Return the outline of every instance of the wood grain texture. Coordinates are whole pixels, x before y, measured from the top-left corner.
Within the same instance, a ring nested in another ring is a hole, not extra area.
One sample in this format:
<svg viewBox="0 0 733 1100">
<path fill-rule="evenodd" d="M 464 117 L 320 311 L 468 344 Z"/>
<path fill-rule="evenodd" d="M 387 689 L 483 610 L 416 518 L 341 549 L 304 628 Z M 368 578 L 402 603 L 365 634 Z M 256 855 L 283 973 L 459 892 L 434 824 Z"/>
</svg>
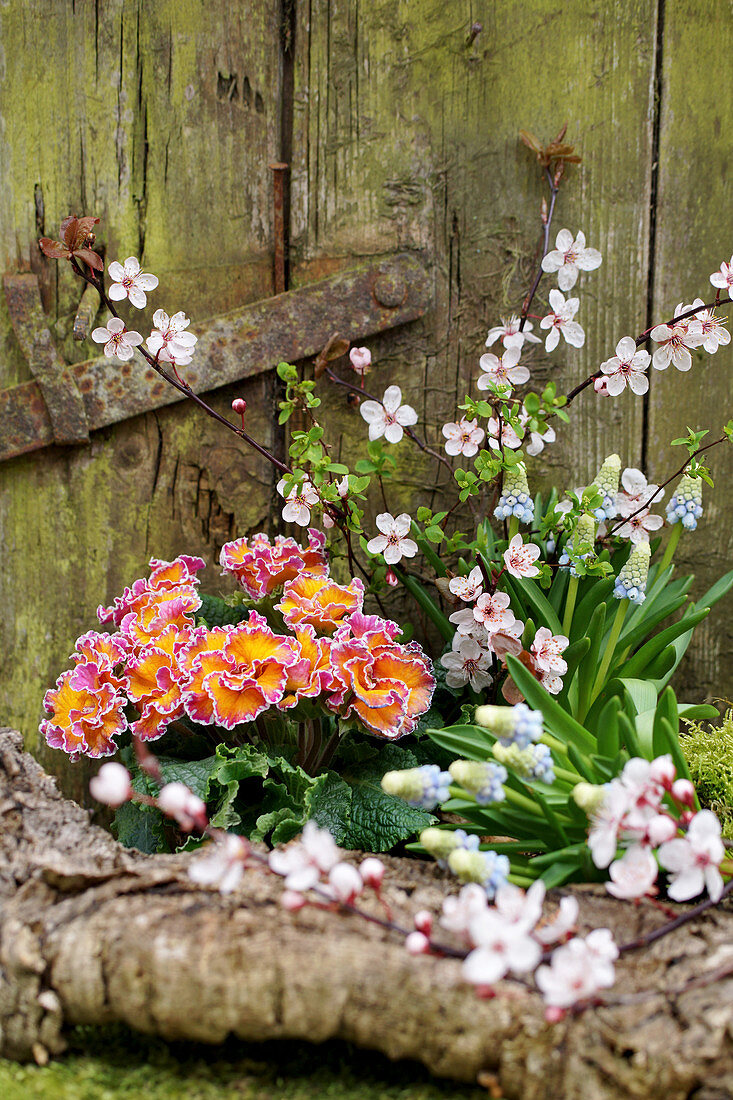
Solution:
<svg viewBox="0 0 733 1100">
<path fill-rule="evenodd" d="M 699 5 L 690 0 L 667 0 L 664 13 L 663 60 L 660 100 L 659 180 L 656 198 L 657 225 L 653 309 L 655 324 L 670 318 L 679 302 L 691 303 L 697 295 L 710 302 L 716 296 L 708 278 L 733 251 L 733 184 L 730 136 L 733 125 L 733 71 L 728 61 L 733 50 L 733 4 L 728 0 L 711 5 Z M 656 481 L 666 477 L 685 460 L 682 448 L 669 446 L 672 439 L 687 434 L 687 425 L 695 429 L 710 428 L 709 441 L 720 435 L 722 426 L 733 414 L 733 353 L 729 345 L 710 357 L 702 348 L 693 353 L 693 368 L 686 374 L 670 368 L 664 373 L 651 371 L 648 444 L 650 474 Z M 701 595 L 719 576 L 733 566 L 733 450 L 726 444 L 709 455 L 715 488 L 704 488 L 705 513 L 696 532 L 683 536 L 675 556 L 681 571 L 696 573 L 693 595 Z M 723 600 L 695 634 L 682 676 L 686 697 L 718 696 L 733 697 L 733 631 L 730 600 Z M 696 64 L 684 63 L 684 58 L 697 58 Z M 730 308 L 719 311 L 731 318 Z"/>
</svg>

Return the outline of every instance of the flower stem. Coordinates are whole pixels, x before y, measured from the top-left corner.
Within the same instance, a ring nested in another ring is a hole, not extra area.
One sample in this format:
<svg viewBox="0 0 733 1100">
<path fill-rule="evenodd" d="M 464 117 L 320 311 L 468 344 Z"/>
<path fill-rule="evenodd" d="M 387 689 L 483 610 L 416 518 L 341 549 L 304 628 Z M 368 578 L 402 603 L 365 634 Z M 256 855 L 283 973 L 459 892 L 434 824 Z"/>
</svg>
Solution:
<svg viewBox="0 0 733 1100">
<path fill-rule="evenodd" d="M 577 576 L 571 576 L 566 597 L 565 611 L 562 626 L 562 631 L 565 636 L 569 636 L 577 594 L 579 579 Z"/>
<path fill-rule="evenodd" d="M 613 658 L 627 608 L 628 600 L 621 598 L 605 649 L 593 690 L 593 700 L 599 694 Z"/>
<path fill-rule="evenodd" d="M 508 540 L 511 541 L 513 537 L 517 535 L 519 531 L 519 517 L 512 515 L 509 520 L 508 533 Z"/>
<path fill-rule="evenodd" d="M 682 533 L 683 526 L 681 522 L 674 524 L 659 569 L 660 575 L 671 564 L 673 556 Z"/>
</svg>

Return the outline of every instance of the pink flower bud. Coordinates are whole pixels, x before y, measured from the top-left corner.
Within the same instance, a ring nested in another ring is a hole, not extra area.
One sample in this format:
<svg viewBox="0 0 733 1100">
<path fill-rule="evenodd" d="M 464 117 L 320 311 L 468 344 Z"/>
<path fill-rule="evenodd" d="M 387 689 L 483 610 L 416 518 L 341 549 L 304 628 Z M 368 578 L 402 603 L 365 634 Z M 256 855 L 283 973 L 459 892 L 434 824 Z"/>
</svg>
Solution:
<svg viewBox="0 0 733 1100">
<path fill-rule="evenodd" d="M 417 955 L 429 953 L 430 947 L 428 938 L 420 931 L 409 933 L 405 940 L 405 947 L 408 953 L 412 955 Z"/>
<path fill-rule="evenodd" d="M 660 784 L 665 790 L 669 790 L 674 782 L 676 777 L 676 768 L 670 755 L 666 754 L 657 758 L 651 762 L 649 773 L 650 779 Z"/>
<path fill-rule="evenodd" d="M 362 893 L 364 885 L 360 872 L 350 863 L 340 862 L 330 869 L 329 876 L 329 882 L 336 898 L 341 902 L 348 904 L 352 904 L 356 897 Z"/>
<path fill-rule="evenodd" d="M 195 828 L 204 829 L 207 823 L 206 809 L 205 804 L 201 799 L 194 795 L 186 785 L 180 782 L 174 782 L 165 785 L 161 790 L 157 798 L 158 807 L 167 815 L 174 818 L 182 829 L 188 832 Z"/>
<path fill-rule="evenodd" d="M 323 527 L 327 530 L 334 528 L 335 522 L 332 516 L 328 512 L 324 510 L 322 517 L 322 523 Z"/>
<path fill-rule="evenodd" d="M 349 487 L 348 475 L 344 475 L 344 476 L 337 484 L 337 490 L 340 497 L 344 498 L 348 495 Z"/>
<path fill-rule="evenodd" d="M 394 587 L 398 586 L 399 582 L 398 578 L 391 568 L 388 568 L 386 574 L 386 582 L 389 586 Z"/>
<path fill-rule="evenodd" d="M 242 415 L 246 412 L 247 404 L 245 400 L 241 398 L 237 398 L 232 401 L 231 406 L 232 410 Z"/>
<path fill-rule="evenodd" d="M 548 1023 L 558 1023 L 562 1021 L 566 1014 L 566 1010 L 558 1006 L 548 1006 L 545 1010 L 545 1018 Z"/>
<path fill-rule="evenodd" d="M 371 365 L 372 359 L 371 353 L 369 349 L 363 347 L 361 348 L 351 348 L 349 356 L 353 369 L 361 375 L 365 374 Z"/>
<path fill-rule="evenodd" d="M 671 791 L 672 797 L 679 803 L 693 808 L 695 792 L 693 784 L 689 780 L 683 779 L 678 779 L 672 784 Z"/>
<path fill-rule="evenodd" d="M 128 801 L 132 794 L 129 771 L 121 764 L 114 762 L 104 763 L 95 777 L 91 779 L 89 785 L 90 792 L 96 800 L 112 807 L 116 808 Z"/>
<path fill-rule="evenodd" d="M 297 891 L 289 890 L 285 890 L 281 896 L 280 902 L 285 909 L 292 912 L 296 912 L 305 906 L 306 900 L 304 896 Z"/>
<path fill-rule="evenodd" d="M 608 396 L 608 387 L 607 389 L 608 378 L 607 374 L 594 379 L 594 389 L 596 393 L 602 396 Z"/>
<path fill-rule="evenodd" d="M 433 919 L 433 915 L 427 910 L 420 910 L 415 914 L 414 919 L 415 928 L 420 932 L 429 937 L 432 929 Z"/>
<path fill-rule="evenodd" d="M 377 890 L 380 888 L 386 870 L 384 864 L 378 859 L 374 857 L 368 857 L 359 865 L 359 872 L 365 885 Z"/>
<path fill-rule="evenodd" d="M 655 848 L 664 843 L 672 839 L 677 835 L 678 829 L 676 821 L 665 815 L 657 815 L 648 822 L 647 827 L 647 837 L 651 846 Z"/>
</svg>

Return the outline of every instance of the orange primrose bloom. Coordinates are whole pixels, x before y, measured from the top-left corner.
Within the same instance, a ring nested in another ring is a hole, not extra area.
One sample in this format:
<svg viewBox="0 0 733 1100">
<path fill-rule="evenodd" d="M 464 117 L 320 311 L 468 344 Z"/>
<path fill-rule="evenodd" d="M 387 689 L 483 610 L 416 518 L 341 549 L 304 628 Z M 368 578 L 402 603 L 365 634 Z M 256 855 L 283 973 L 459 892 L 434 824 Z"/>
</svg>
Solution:
<svg viewBox="0 0 733 1100">
<path fill-rule="evenodd" d="M 249 538 L 240 538 L 224 545 L 220 557 L 220 563 L 224 572 L 234 574 L 243 588 L 252 599 L 260 599 L 271 594 L 287 582 L 305 572 L 322 577 L 328 576 L 328 566 L 325 551 L 325 535 L 315 529 L 308 529 L 309 545 L 303 549 L 292 537 L 277 536 L 272 544 L 264 533 L 258 533 Z"/>
<path fill-rule="evenodd" d="M 186 670 L 179 665 L 179 656 L 189 643 L 189 634 L 179 630 L 176 625 L 170 625 L 148 645 L 143 646 L 141 650 L 129 660 L 125 680 L 127 695 L 140 712 L 140 718 L 131 725 L 132 732 L 144 740 L 154 739 L 162 735 L 169 722 L 180 716 L 184 709 L 181 685 L 187 678 Z"/>
<path fill-rule="evenodd" d="M 113 739 L 128 727 L 123 711 L 126 701 L 104 677 L 98 666 L 90 662 L 78 664 L 58 677 L 56 688 L 46 692 L 43 705 L 51 717 L 41 722 L 40 730 L 51 747 L 60 748 L 75 757 L 81 754 L 97 757 L 113 754 L 118 749 Z"/>
<path fill-rule="evenodd" d="M 318 633 L 332 635 L 348 616 L 361 612 L 364 598 L 364 584 L 357 578 L 352 579 L 348 586 L 343 586 L 330 579 L 307 574 L 303 574 L 295 579 L 286 583 L 281 601 L 275 606 L 281 612 L 286 623 L 291 627 L 311 625 Z"/>
<path fill-rule="evenodd" d="M 131 613 L 137 614 L 143 607 L 148 605 L 163 594 L 183 590 L 194 591 L 199 581 L 195 574 L 206 565 L 201 558 L 182 555 L 171 562 L 162 561 L 154 558 L 150 560 L 151 573 L 149 577 L 135 580 L 130 588 L 125 588 L 121 597 L 117 597 L 112 606 L 105 608 L 100 605 L 96 611 L 100 623 L 112 622 L 119 627 L 125 617 Z"/>
<path fill-rule="evenodd" d="M 331 641 L 327 638 L 317 638 L 313 626 L 306 626 L 295 628 L 294 633 L 299 648 L 300 658 L 297 662 L 287 668 L 287 676 L 283 696 L 278 705 L 280 709 L 285 710 L 295 707 L 302 698 L 315 698 L 332 687 L 334 676 L 330 662 Z"/>
</svg>

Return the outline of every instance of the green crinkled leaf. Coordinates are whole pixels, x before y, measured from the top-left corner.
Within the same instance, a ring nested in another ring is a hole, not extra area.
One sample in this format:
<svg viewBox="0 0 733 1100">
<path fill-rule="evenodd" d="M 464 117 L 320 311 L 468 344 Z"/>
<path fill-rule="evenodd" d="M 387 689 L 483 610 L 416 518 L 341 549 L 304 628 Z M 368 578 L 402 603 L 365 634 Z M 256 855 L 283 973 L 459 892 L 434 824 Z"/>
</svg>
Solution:
<svg viewBox="0 0 733 1100">
<path fill-rule="evenodd" d="M 219 597 L 199 593 L 201 601 L 201 606 L 196 613 L 197 618 L 203 619 L 209 627 L 229 625 L 235 625 L 249 617 L 250 609 L 244 605 L 232 606 L 225 600 Z"/>
<path fill-rule="evenodd" d="M 299 814 L 291 806 L 284 806 L 274 810 L 260 815 L 257 819 L 255 829 L 251 831 L 250 836 L 252 840 L 263 840 L 269 836 L 273 844 L 286 843 L 301 832 L 304 824 L 303 816 Z"/>
<path fill-rule="evenodd" d="M 306 796 L 305 805 L 307 818 L 312 819 L 322 828 L 328 828 L 338 845 L 343 845 L 346 839 L 351 821 L 352 791 L 348 784 L 334 772 L 327 772 L 317 778 Z"/>
<path fill-rule="evenodd" d="M 165 783 L 179 782 L 183 783 L 198 797 L 206 801 L 209 795 L 210 782 L 220 762 L 216 756 L 211 756 L 201 760 L 186 761 L 158 755 L 158 761 Z"/>
<path fill-rule="evenodd" d="M 128 848 L 134 848 L 147 854 L 153 854 L 166 849 L 163 825 L 163 816 L 160 811 L 153 807 L 143 806 L 134 802 L 126 802 L 117 809 L 112 824 L 112 830 L 121 844 Z"/>
<path fill-rule="evenodd" d="M 386 771 L 404 769 L 417 766 L 417 760 L 409 750 L 393 745 L 386 745 L 374 759 L 367 761 L 350 771 L 346 778 L 352 789 L 351 821 L 343 841 L 344 846 L 376 852 L 385 851 L 435 822 L 435 816 L 427 811 L 410 807 L 403 800 L 387 794 L 381 789 L 381 779 Z"/>
</svg>

